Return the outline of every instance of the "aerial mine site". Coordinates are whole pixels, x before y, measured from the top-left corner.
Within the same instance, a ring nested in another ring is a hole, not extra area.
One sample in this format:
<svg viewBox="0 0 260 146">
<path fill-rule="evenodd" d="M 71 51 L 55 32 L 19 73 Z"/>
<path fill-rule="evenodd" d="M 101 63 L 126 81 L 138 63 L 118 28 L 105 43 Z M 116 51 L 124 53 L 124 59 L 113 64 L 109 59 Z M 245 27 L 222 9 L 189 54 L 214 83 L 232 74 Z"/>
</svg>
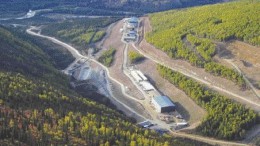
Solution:
<svg viewBox="0 0 260 146">
<path fill-rule="evenodd" d="M 0 77 L 1 82 L 0 87 L 0 145 L 100 145 L 104 146 L 117 145 L 146 146 L 160 145 L 167 146 L 178 145 L 182 146 L 191 145 L 221 145 L 225 146 L 260 145 L 260 40 L 259 35 L 260 5 L 259 1 L 240 0 L 234 1 L 198 2 L 192 0 L 173 2 L 167 0 L 163 2 L 157 0 L 152 2 L 139 0 L 133 2 L 127 1 L 103 1 L 99 3 L 95 1 L 66 2 L 62 0 L 58 2 L 31 2 L 24 0 L 20 2 L 0 2 L 0 37 L 1 60 Z"/>
</svg>

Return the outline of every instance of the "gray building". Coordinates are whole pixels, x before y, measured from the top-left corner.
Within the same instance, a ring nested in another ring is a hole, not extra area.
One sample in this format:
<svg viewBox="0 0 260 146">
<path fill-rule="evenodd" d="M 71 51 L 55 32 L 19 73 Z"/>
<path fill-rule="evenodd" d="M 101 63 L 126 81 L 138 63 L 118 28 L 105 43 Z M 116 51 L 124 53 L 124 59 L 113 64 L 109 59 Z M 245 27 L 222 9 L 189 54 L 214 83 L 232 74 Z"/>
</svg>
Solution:
<svg viewBox="0 0 260 146">
<path fill-rule="evenodd" d="M 174 111 L 176 107 L 174 103 L 166 96 L 156 96 L 152 98 L 152 103 L 154 106 L 157 112 L 162 113 L 166 112 L 170 112 Z"/>
</svg>

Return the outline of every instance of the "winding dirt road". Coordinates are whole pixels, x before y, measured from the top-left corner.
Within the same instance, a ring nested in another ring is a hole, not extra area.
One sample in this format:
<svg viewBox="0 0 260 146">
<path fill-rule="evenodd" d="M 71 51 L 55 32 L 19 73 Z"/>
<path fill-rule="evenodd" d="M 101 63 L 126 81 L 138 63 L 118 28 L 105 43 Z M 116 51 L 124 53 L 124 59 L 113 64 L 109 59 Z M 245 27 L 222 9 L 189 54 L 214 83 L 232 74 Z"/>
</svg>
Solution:
<svg viewBox="0 0 260 146">
<path fill-rule="evenodd" d="M 253 85 L 252 84 L 242 72 L 239 68 L 239 67 L 235 65 L 237 64 L 235 64 L 229 59 L 223 59 L 230 64 L 242 75 L 244 79 L 253 91 L 258 98 L 260 99 L 260 95 Z"/>
<path fill-rule="evenodd" d="M 147 58 L 153 61 L 158 64 L 165 66 L 173 70 L 174 71 L 179 72 L 185 75 L 186 76 L 196 80 L 208 86 L 209 87 L 221 92 L 225 93 L 232 96 L 240 99 L 247 103 L 250 103 L 248 104 L 254 106 L 257 108 L 253 108 L 257 111 L 260 112 L 260 103 L 259 101 L 255 101 L 247 99 L 247 98 L 232 92 L 228 90 L 215 85 L 206 80 L 203 79 L 191 73 L 186 72 L 186 71 L 181 68 L 178 68 L 178 66 L 173 66 L 169 64 L 165 61 L 165 62 L 154 57 L 146 53 L 141 49 L 136 46 L 136 44 L 132 43 L 133 48 L 134 48 L 141 54 Z M 143 27 L 143 35 L 144 35 L 152 28 L 146 28 L 144 25 Z M 255 90 L 252 87 L 253 91 Z M 150 27 L 152 26 L 147 26 Z M 256 95 L 258 96 L 257 93 Z"/>
<path fill-rule="evenodd" d="M 117 83 L 121 86 L 122 93 L 127 97 L 138 102 L 140 102 L 137 99 L 127 94 L 125 90 L 125 86 L 121 83 L 115 79 L 111 77 L 109 72 L 108 68 L 99 62 L 95 60 L 82 55 L 73 47 L 53 37 L 43 35 L 39 33 L 38 33 L 31 31 L 37 29 L 36 27 L 32 27 L 28 29 L 27 28 L 26 32 L 31 35 L 47 39 L 55 43 L 64 47 L 70 51 L 73 56 L 76 60 L 83 58 L 83 59 L 87 59 L 94 62 L 103 68 L 106 72 L 110 80 L 111 80 Z M 144 119 L 148 119 L 142 115 L 139 114 L 139 113 L 132 109 L 124 103 L 120 101 L 115 97 L 114 98 L 113 93 L 111 96 L 119 103 L 132 112 L 140 117 Z"/>
<path fill-rule="evenodd" d="M 25 31 L 31 35 L 47 39 L 55 43 L 64 47 L 70 51 L 71 53 L 76 59 L 77 60 L 82 58 L 91 60 L 92 61 L 101 66 L 106 72 L 110 80 L 111 80 L 117 83 L 121 86 L 122 93 L 127 97 L 140 103 L 137 99 L 127 94 L 125 90 L 125 86 L 121 83 L 115 79 L 111 77 L 109 71 L 107 67 L 95 60 L 82 55 L 73 47 L 65 43 L 60 41 L 57 39 L 53 37 L 43 35 L 39 33 L 34 32 L 31 30 L 35 30 L 38 28 L 34 27 L 31 27 Z M 184 133 L 173 132 L 171 131 L 172 134 L 179 137 L 183 137 L 196 140 L 201 141 L 212 144 L 224 145 L 237 146 L 244 146 L 248 144 L 246 144 L 233 142 L 218 140 L 201 136 L 188 134 Z M 118 98 L 113 97 L 115 100 L 121 104 L 126 108 L 135 114 L 143 118 L 143 119 L 147 119 L 147 118 L 141 115 L 131 108 L 117 99 Z M 155 61 L 157 60 L 153 59 L 151 59 Z M 134 45 L 133 46 L 138 50 Z M 164 65 L 163 62 L 162 65 Z M 157 62 L 159 63 L 158 60 Z M 147 55 L 146 57 L 148 57 Z"/>
<path fill-rule="evenodd" d="M 230 95 L 234 96 L 243 100 L 246 102 L 247 102 L 258 107 L 260 111 L 260 104 L 255 102 L 256 101 L 252 101 L 247 99 L 246 98 L 234 93 L 224 89 L 217 86 L 212 85 L 211 83 L 207 81 L 197 77 L 195 75 L 187 73 L 178 68 L 175 68 L 170 66 L 164 62 L 160 61 L 157 59 L 153 57 L 148 55 L 136 47 L 135 44 L 132 44 L 133 48 L 134 48 L 141 54 L 147 58 L 153 61 L 158 64 L 162 65 L 168 68 L 169 68 L 174 71 L 179 72 L 185 75 L 186 76 L 187 76 L 196 80 L 206 85 L 219 91 L 224 92 Z"/>
</svg>

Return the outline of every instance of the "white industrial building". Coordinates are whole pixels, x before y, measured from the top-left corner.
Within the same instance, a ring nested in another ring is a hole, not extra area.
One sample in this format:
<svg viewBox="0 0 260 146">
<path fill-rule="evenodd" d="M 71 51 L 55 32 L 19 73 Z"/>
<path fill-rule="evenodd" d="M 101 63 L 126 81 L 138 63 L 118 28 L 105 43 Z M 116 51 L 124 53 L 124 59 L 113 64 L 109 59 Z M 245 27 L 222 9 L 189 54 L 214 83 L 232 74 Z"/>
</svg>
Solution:
<svg viewBox="0 0 260 146">
<path fill-rule="evenodd" d="M 148 91 L 155 90 L 154 86 L 151 84 L 149 83 L 151 82 L 145 81 L 141 81 L 140 84 L 141 85 L 143 90 L 146 91 Z"/>
<path fill-rule="evenodd" d="M 136 81 L 140 82 L 141 81 L 147 81 L 147 78 L 141 71 L 137 70 L 132 70 L 130 73 Z"/>
<path fill-rule="evenodd" d="M 153 105 L 158 113 L 169 112 L 174 111 L 176 106 L 175 105 L 167 96 L 156 96 L 154 97 L 153 97 L 151 102 L 152 102 Z"/>
<path fill-rule="evenodd" d="M 146 77 L 141 71 L 137 70 L 136 69 L 136 73 L 143 79 L 141 80 L 147 81 L 147 78 Z"/>
<path fill-rule="evenodd" d="M 147 78 L 141 71 L 137 70 L 132 70 L 130 73 L 132 77 L 133 77 L 135 81 L 139 83 L 139 84 L 142 88 L 144 91 L 148 91 L 155 90 L 154 86 L 149 82 Z"/>
<path fill-rule="evenodd" d="M 137 70 L 132 70 L 130 73 L 132 77 L 133 77 L 135 81 L 140 82 L 143 80 L 138 74 L 136 71 Z"/>
</svg>

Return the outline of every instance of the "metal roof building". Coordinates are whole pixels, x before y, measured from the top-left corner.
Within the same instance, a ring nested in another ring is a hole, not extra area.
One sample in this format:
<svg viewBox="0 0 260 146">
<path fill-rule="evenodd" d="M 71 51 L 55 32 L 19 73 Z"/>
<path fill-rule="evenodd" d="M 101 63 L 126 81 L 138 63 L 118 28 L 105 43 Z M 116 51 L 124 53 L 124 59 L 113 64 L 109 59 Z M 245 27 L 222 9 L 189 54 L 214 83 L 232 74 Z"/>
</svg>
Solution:
<svg viewBox="0 0 260 146">
<path fill-rule="evenodd" d="M 175 110 L 175 104 L 166 96 L 157 96 L 152 98 L 152 103 L 155 107 L 156 111 L 160 113 L 166 112 L 170 112 L 174 110 Z"/>
</svg>

